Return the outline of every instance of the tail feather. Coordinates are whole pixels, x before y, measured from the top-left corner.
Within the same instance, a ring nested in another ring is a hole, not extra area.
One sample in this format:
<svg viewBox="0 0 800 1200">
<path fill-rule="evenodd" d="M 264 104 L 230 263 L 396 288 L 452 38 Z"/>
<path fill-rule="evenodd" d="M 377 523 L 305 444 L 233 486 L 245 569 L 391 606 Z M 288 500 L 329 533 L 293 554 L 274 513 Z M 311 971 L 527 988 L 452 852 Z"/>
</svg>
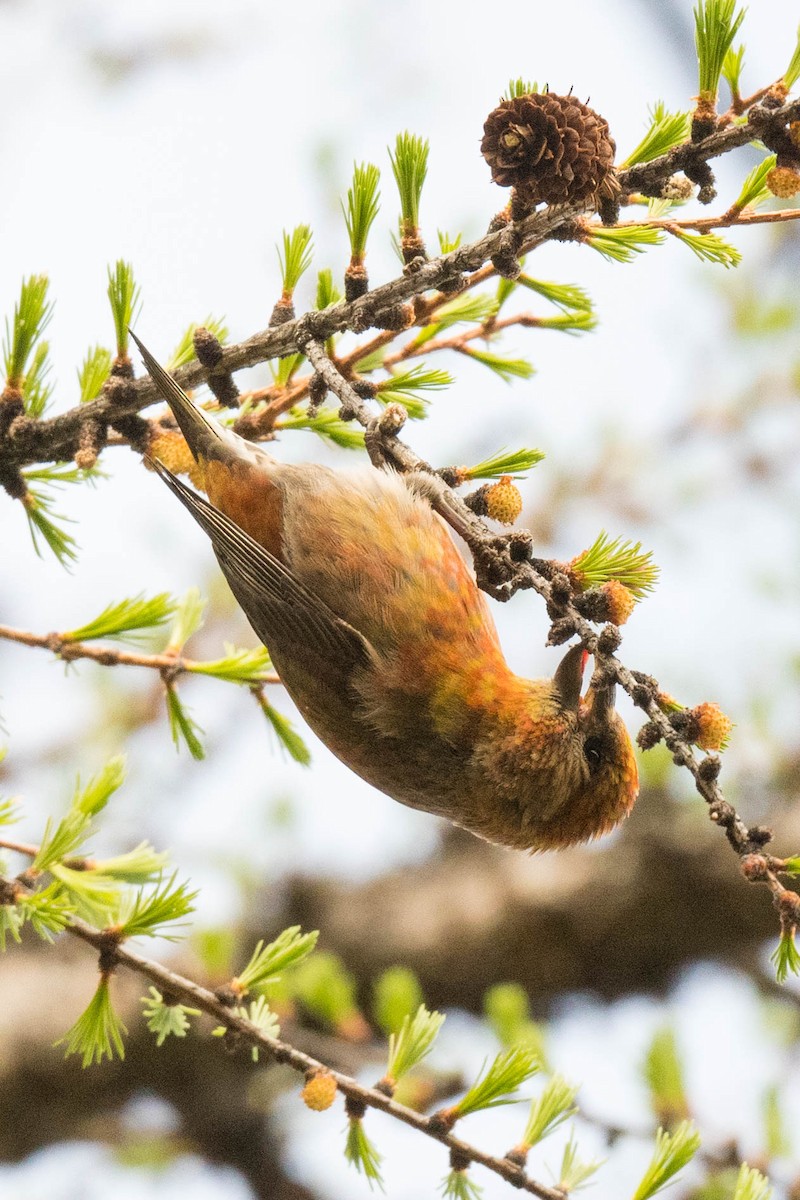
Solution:
<svg viewBox="0 0 800 1200">
<path fill-rule="evenodd" d="M 193 403 L 177 383 L 158 362 L 131 330 L 131 336 L 139 349 L 148 372 L 160 393 L 169 406 L 195 460 L 218 457 L 228 434 L 199 407 Z"/>
</svg>

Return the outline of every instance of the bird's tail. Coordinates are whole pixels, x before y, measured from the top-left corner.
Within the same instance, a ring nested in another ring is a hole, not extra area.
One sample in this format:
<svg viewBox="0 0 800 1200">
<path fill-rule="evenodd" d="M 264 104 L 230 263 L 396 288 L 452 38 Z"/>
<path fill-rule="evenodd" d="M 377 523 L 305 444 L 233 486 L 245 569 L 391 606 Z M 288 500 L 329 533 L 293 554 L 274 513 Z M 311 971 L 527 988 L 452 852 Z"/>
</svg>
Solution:
<svg viewBox="0 0 800 1200">
<path fill-rule="evenodd" d="M 131 330 L 131 335 L 141 354 L 145 365 L 160 394 L 169 406 L 182 433 L 196 461 L 227 457 L 225 450 L 231 451 L 230 441 L 237 436 L 226 430 L 208 416 L 203 409 L 193 403 L 177 383 L 158 362 Z"/>
</svg>

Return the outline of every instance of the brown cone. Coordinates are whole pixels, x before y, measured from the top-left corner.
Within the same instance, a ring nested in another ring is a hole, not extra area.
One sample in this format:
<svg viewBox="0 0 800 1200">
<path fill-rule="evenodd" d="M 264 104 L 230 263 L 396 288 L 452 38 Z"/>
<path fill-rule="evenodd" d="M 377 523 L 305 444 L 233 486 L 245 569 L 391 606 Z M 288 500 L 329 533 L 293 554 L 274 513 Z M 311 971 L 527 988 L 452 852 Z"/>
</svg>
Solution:
<svg viewBox="0 0 800 1200">
<path fill-rule="evenodd" d="M 493 180 L 501 186 L 514 187 L 533 205 L 542 202 L 552 204 L 612 196 L 619 191 L 612 167 L 616 148 L 605 119 L 572 96 L 560 96 L 550 93 L 531 93 L 503 101 L 489 115 L 485 123 L 481 150 L 491 169 Z"/>
</svg>

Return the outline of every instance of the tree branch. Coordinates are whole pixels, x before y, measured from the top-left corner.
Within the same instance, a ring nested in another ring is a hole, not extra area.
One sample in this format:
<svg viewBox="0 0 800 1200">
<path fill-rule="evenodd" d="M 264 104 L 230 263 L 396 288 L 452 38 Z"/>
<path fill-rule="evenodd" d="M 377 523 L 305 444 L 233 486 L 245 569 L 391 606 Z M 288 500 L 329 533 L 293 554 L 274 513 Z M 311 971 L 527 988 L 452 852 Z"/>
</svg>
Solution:
<svg viewBox="0 0 800 1200">
<path fill-rule="evenodd" d="M 258 333 L 236 345 L 225 347 L 215 371 L 229 373 L 296 352 L 304 322 L 313 321 L 313 335 L 319 342 L 346 330 L 362 331 L 380 326 L 383 318 L 398 305 L 431 289 L 453 288 L 452 296 L 472 285 L 472 280 L 458 282 L 461 276 L 479 274 L 486 263 L 501 253 L 518 257 L 555 234 L 563 226 L 592 210 L 585 203 L 550 207 L 501 228 L 495 228 L 477 241 L 434 259 L 409 265 L 403 275 L 370 291 L 353 302 L 344 302 Z M 159 394 L 148 377 L 136 380 L 111 377 L 101 397 L 46 420 L 17 416 L 0 444 L 0 462 L 6 472 L 34 462 L 71 460 L 77 452 L 82 429 L 88 422 L 104 428 L 159 401 Z M 708 161 L 748 143 L 768 130 L 782 128 L 790 121 L 800 119 L 800 99 L 775 108 L 762 103 L 749 109 L 745 123 L 725 126 L 697 143 L 685 142 L 655 160 L 620 171 L 618 177 L 623 193 L 645 192 L 657 195 L 672 174 Z M 206 380 L 206 369 L 196 360 L 176 372 L 176 378 L 183 388 L 193 389 Z"/>
<path fill-rule="evenodd" d="M 288 1066 L 304 1076 L 320 1072 L 328 1073 L 335 1078 L 338 1090 L 346 1097 L 368 1108 L 376 1109 L 441 1143 L 468 1163 L 478 1163 L 516 1187 L 543 1200 L 563 1200 L 563 1194 L 527 1176 L 524 1170 L 509 1160 L 489 1154 L 443 1130 L 435 1120 L 397 1102 L 378 1089 L 361 1084 L 351 1077 L 333 1069 L 283 1040 L 265 1033 L 209 989 L 155 961 L 139 954 L 120 944 L 112 934 L 92 926 L 78 917 L 70 916 L 65 931 L 93 947 L 100 955 L 106 974 L 112 967 L 123 966 L 151 982 L 174 1001 L 199 1009 L 234 1033 L 246 1043 L 269 1055 L 274 1062 Z M 19 881 L 0 877 L 0 885 L 8 896 L 20 887 Z"/>
</svg>

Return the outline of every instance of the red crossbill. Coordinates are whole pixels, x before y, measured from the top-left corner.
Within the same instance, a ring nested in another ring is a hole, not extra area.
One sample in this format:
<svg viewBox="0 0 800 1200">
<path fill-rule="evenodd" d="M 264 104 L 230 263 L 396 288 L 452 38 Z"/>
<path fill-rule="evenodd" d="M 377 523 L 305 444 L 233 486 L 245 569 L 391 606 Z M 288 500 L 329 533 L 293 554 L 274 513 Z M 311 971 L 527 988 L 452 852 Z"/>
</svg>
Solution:
<svg viewBox="0 0 800 1200">
<path fill-rule="evenodd" d="M 152 379 L 170 407 L 200 469 L 208 501 L 187 487 L 159 463 L 155 468 L 210 538 L 221 569 L 257 635 L 268 648 L 284 685 L 308 724 L 333 753 L 366 781 L 403 804 L 440 815 L 492 842 L 528 850 L 562 847 L 604 834 L 627 815 L 637 796 L 637 769 L 629 736 L 613 705 L 614 685 L 592 687 L 580 698 L 586 654 L 580 646 L 568 650 L 552 679 L 525 680 L 508 669 L 487 603 L 445 526 L 424 495 L 397 474 L 368 467 L 348 474 L 314 464 L 288 465 L 218 424 L 192 402 L 138 341 Z"/>
</svg>

